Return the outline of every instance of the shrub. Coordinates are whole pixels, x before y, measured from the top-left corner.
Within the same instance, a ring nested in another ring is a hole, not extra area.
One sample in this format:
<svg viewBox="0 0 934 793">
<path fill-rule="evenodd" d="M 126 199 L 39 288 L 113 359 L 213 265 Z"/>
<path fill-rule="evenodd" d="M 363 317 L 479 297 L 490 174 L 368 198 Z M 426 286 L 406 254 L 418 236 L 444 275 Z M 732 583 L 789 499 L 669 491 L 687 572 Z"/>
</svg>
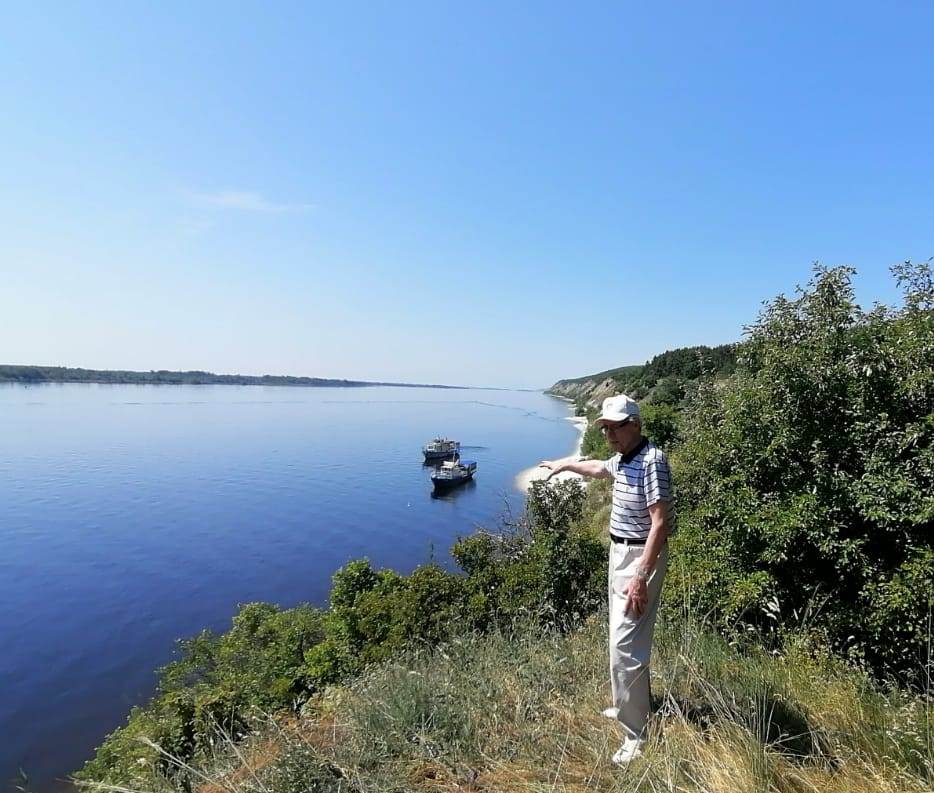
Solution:
<svg viewBox="0 0 934 793">
<path fill-rule="evenodd" d="M 603 599 L 603 569 L 605 553 L 600 543 L 577 525 L 582 515 L 585 491 L 578 481 L 571 480 L 562 482 L 533 482 L 527 505 L 528 523 L 514 532 L 501 535 L 477 534 L 458 542 L 451 552 L 467 574 L 468 601 L 467 606 L 468 625 L 473 629 L 506 628 L 520 618 L 534 617 L 544 624 L 568 626 L 593 611 Z"/>
</svg>

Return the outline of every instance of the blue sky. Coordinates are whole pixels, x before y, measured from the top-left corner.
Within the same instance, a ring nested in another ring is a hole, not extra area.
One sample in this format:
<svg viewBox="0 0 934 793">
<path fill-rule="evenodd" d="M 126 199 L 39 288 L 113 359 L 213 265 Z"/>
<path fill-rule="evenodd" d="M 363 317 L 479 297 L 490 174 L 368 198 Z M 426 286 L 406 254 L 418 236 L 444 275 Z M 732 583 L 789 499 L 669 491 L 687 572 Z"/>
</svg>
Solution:
<svg viewBox="0 0 934 793">
<path fill-rule="evenodd" d="M 94 3 L 5 4 L 0 11 L 0 167 L 0 362 L 149 370 L 159 368 L 531 387 L 647 359 L 671 347 L 736 341 L 764 301 L 809 279 L 812 261 L 856 266 L 858 296 L 867 303 L 897 299 L 887 268 L 896 261 L 934 256 L 934 5 L 927 3 L 678 3 L 656 8 L 634 3 Z"/>
</svg>

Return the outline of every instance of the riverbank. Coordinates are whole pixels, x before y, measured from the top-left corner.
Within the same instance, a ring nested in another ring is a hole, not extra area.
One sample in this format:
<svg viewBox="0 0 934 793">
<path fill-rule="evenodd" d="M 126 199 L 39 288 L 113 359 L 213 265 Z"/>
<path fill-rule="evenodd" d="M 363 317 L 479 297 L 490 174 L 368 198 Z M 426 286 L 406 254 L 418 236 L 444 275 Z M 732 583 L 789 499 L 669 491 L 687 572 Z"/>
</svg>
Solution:
<svg viewBox="0 0 934 793">
<path fill-rule="evenodd" d="M 526 492 L 531 488 L 532 482 L 545 479 L 548 475 L 549 470 L 536 464 L 532 467 L 522 471 L 515 477 L 515 485 L 518 490 Z M 574 449 L 569 455 L 557 459 L 564 460 L 578 460 L 581 456 L 583 440 L 588 424 L 587 418 L 569 415 L 566 420 L 572 423 L 578 429 L 579 435 Z M 581 475 L 571 472 L 563 472 L 553 476 L 552 480 L 562 481 L 570 479 L 584 479 Z"/>
</svg>

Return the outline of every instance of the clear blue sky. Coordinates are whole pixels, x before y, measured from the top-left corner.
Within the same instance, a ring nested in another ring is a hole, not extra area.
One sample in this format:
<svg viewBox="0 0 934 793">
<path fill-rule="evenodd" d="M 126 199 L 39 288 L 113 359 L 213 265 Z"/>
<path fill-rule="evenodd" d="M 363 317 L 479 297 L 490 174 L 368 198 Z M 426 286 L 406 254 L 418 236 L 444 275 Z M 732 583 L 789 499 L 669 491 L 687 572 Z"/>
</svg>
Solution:
<svg viewBox="0 0 934 793">
<path fill-rule="evenodd" d="M 87 3 L 6 3 L 0 11 L 0 306 L 0 362 L 103 368 L 182 369 L 531 387 L 646 359 L 671 347 L 736 341 L 765 300 L 808 280 L 812 261 L 856 266 L 859 299 L 895 301 L 889 264 L 934 256 L 934 7 L 931 3 L 600 3 Z"/>
</svg>

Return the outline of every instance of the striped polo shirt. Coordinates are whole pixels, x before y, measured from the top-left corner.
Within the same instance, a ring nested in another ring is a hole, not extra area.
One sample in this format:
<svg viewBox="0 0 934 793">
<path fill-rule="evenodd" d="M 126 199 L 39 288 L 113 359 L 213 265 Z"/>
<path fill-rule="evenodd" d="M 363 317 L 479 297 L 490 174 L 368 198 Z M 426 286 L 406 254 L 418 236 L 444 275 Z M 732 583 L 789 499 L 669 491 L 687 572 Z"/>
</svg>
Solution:
<svg viewBox="0 0 934 793">
<path fill-rule="evenodd" d="M 666 456 L 659 448 L 643 437 L 640 444 L 626 455 L 617 454 L 605 461 L 605 468 L 614 478 L 610 531 L 616 537 L 626 539 L 646 539 L 650 533 L 651 521 L 648 507 L 660 501 L 671 502 L 673 498 L 671 474 Z M 673 507 L 669 506 L 669 534 L 674 534 L 675 518 Z"/>
</svg>

